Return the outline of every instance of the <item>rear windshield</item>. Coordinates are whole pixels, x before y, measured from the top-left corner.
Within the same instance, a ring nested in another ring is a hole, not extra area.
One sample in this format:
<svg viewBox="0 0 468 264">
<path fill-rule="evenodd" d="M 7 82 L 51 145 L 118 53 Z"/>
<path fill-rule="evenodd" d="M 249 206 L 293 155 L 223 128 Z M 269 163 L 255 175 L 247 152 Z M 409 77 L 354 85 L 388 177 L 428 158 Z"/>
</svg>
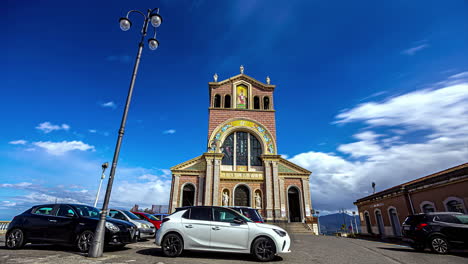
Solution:
<svg viewBox="0 0 468 264">
<path fill-rule="evenodd" d="M 406 225 L 415 225 L 419 223 L 424 221 L 425 220 L 425 216 L 423 215 L 409 215 L 405 220 L 403 224 Z"/>
</svg>

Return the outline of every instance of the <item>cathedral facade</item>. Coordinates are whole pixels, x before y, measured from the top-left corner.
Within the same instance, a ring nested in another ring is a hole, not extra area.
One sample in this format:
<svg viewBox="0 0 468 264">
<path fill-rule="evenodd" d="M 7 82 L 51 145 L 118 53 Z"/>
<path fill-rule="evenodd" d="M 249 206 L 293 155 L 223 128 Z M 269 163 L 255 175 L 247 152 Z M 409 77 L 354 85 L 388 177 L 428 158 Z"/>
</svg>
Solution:
<svg viewBox="0 0 468 264">
<path fill-rule="evenodd" d="M 265 220 L 270 221 L 293 222 L 303 222 L 311 217 L 311 203 L 309 185 L 309 177 L 311 172 L 281 157 L 277 152 L 274 95 L 275 85 L 270 84 L 269 76 L 264 83 L 244 74 L 244 70 L 241 65 L 241 73 L 226 80 L 218 81 L 218 77 L 215 73 L 214 82 L 208 82 L 210 103 L 209 108 L 209 120 L 206 152 L 197 157 L 182 163 L 171 168 L 172 178 L 170 197 L 169 212 L 173 212 L 177 207 L 197 205 L 232 206 L 246 206 L 258 209 Z"/>
</svg>

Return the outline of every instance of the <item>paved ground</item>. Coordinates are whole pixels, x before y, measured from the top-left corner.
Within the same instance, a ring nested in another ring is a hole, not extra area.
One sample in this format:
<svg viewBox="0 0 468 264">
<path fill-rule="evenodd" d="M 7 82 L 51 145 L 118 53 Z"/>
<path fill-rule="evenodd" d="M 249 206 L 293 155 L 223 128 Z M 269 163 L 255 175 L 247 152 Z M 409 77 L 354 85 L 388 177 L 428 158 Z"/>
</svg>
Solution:
<svg viewBox="0 0 468 264">
<path fill-rule="evenodd" d="M 459 251 L 449 255 L 438 255 L 428 252 L 422 253 L 416 252 L 405 246 L 379 242 L 346 238 L 328 237 L 294 234 L 292 238 L 292 254 L 283 254 L 275 259 L 275 263 L 313 263 L 326 264 L 337 263 L 384 264 L 388 263 L 395 264 L 407 263 L 416 264 L 445 263 L 468 263 L 468 251 Z M 183 263 L 195 264 L 200 263 L 231 263 L 256 262 L 249 255 L 200 252 L 187 252 L 178 258 L 167 258 L 162 256 L 161 250 L 150 241 L 131 244 L 122 250 L 106 252 L 103 258 L 95 259 L 90 259 L 70 248 L 46 245 L 26 245 L 24 249 L 18 250 L 8 250 L 4 248 L 4 238 L 0 238 L 0 263 L 49 263 L 60 264 L 117 263 L 121 264 L 128 263 L 160 264 Z"/>
</svg>

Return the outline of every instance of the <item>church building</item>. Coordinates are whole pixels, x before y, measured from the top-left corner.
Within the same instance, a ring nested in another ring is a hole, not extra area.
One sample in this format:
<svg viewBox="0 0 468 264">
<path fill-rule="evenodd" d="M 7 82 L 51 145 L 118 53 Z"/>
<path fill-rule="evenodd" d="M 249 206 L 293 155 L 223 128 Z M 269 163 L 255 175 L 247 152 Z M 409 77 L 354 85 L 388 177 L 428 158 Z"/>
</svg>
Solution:
<svg viewBox="0 0 468 264">
<path fill-rule="evenodd" d="M 311 172 L 281 157 L 277 151 L 274 93 L 276 86 L 271 84 L 269 76 L 264 83 L 244 74 L 244 69 L 241 65 L 240 74 L 218 82 L 218 75 L 214 74 L 214 82 L 208 82 L 209 102 L 209 119 L 206 146 L 207 151 L 199 156 L 175 166 L 171 168 L 172 178 L 170 197 L 169 212 L 174 212 L 177 207 L 197 205 L 230 206 L 246 206 L 258 209 L 265 220 L 279 222 L 303 222 L 312 218 L 311 211 L 312 207 L 309 186 L 309 177 Z"/>
</svg>

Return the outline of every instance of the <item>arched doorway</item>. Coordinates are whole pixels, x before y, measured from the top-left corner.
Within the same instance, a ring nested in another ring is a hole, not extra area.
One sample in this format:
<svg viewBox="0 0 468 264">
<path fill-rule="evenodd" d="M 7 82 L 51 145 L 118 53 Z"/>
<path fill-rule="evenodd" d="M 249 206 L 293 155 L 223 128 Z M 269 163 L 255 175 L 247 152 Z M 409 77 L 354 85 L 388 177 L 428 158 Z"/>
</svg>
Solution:
<svg viewBox="0 0 468 264">
<path fill-rule="evenodd" d="M 397 212 L 395 208 L 391 208 L 389 211 L 389 214 L 393 231 L 394 235 L 394 236 L 398 237 L 401 236 L 401 233 L 399 220 L 397 214 Z"/>
<path fill-rule="evenodd" d="M 381 210 L 377 210 L 376 212 L 375 210 L 376 223 L 377 223 L 379 235 L 384 236 L 384 229 L 382 215 L 380 211 Z"/>
<path fill-rule="evenodd" d="M 288 198 L 289 218 L 290 222 L 301 222 L 300 202 L 299 191 L 296 187 L 290 187 L 288 190 Z"/>
<path fill-rule="evenodd" d="M 192 206 L 196 204 L 194 204 L 195 192 L 195 187 L 191 184 L 185 184 L 183 188 L 182 197 L 182 206 Z"/>
<path fill-rule="evenodd" d="M 367 231 L 367 233 L 372 234 L 373 234 L 373 233 L 370 221 L 370 217 L 368 212 L 366 212 L 365 215 L 365 219 Z"/>
<path fill-rule="evenodd" d="M 239 185 L 235 190 L 234 195 L 234 205 L 237 206 L 250 206 L 250 192 L 247 186 L 243 185 Z"/>
</svg>

